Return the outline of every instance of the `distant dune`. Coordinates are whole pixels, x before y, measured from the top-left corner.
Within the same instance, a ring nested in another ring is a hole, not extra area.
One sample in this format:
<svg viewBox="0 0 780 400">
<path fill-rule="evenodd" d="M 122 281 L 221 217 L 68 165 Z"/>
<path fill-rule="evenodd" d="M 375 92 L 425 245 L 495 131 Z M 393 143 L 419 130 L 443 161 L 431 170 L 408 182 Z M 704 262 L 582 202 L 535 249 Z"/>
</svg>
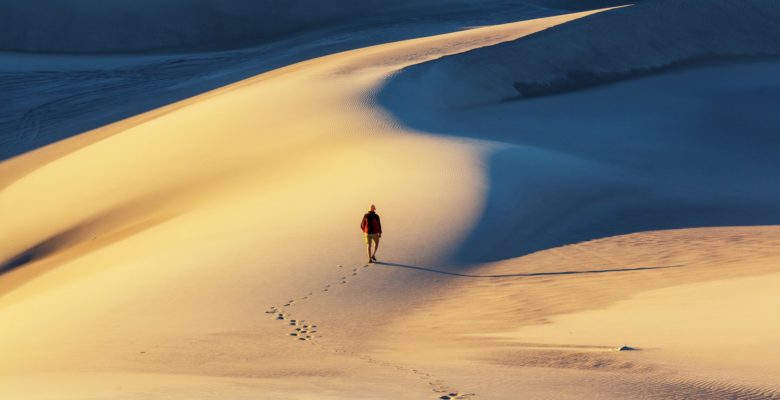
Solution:
<svg viewBox="0 0 780 400">
<path fill-rule="evenodd" d="M 690 65 L 702 62 L 780 56 L 780 3 L 772 0 L 749 0 L 741 1 L 719 0 L 689 0 L 685 1 L 651 1 L 598 14 L 549 29 L 523 39 L 444 58 L 437 62 L 408 67 L 407 75 L 415 75 L 415 80 L 440 96 L 441 102 L 453 107 L 479 105 L 513 98 L 546 95 L 628 78 L 678 66 Z"/>
<path fill-rule="evenodd" d="M 158 1 L 122 1 L 0 0 L 0 161 L 55 141 L 128 117 L 276 68 L 315 57 L 370 45 L 461 30 L 467 28 L 556 15 L 571 9 L 584 9 L 609 3 L 620 4 L 620 0 L 565 1 L 561 0 L 504 1 L 494 0 L 371 1 L 363 2 L 332 1 L 326 3 L 302 2 L 172 0 Z"/>
<path fill-rule="evenodd" d="M 65 53 L 111 53 L 134 52 L 162 49 L 192 49 L 234 47 L 261 42 L 306 29 L 332 24 L 393 15 L 420 15 L 424 9 L 430 9 L 437 13 L 445 13 L 459 9 L 494 4 L 523 6 L 527 2 L 515 0 L 506 1 L 486 0 L 398 0 L 392 1 L 370 0 L 354 1 L 346 0 L 320 1 L 310 0 L 288 1 L 279 0 L 263 1 L 241 0 L 220 1 L 202 0 L 2 0 L 0 4 L 0 50 L 11 51 Z M 537 0 L 530 3 L 567 9 L 566 2 L 553 0 Z M 614 0 L 583 1 L 575 8 L 588 8 L 589 4 L 618 3 Z"/>
</svg>

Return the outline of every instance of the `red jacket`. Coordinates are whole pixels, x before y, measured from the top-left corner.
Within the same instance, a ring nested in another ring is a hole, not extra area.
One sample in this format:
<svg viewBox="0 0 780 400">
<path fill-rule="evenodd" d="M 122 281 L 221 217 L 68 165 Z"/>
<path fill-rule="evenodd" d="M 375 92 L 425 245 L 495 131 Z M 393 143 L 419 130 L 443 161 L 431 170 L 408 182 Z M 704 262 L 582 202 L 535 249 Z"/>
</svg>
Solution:
<svg viewBox="0 0 780 400">
<path fill-rule="evenodd" d="M 380 218 L 374 211 L 370 211 L 364 215 L 360 226 L 362 231 L 367 234 L 381 234 L 382 232 Z"/>
</svg>

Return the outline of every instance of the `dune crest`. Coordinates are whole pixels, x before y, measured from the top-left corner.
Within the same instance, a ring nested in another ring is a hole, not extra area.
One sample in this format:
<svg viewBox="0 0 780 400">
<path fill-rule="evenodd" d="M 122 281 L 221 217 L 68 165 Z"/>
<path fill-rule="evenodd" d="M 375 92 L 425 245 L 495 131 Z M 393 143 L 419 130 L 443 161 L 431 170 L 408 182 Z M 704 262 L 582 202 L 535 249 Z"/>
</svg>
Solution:
<svg viewBox="0 0 780 400">
<path fill-rule="evenodd" d="M 428 96 L 437 96 L 442 104 L 452 108 L 466 108 L 515 99 L 552 95 L 660 72 L 721 62 L 780 57 L 780 29 L 775 22 L 780 18 L 780 4 L 771 0 L 749 0 L 737 2 L 726 0 L 687 0 L 683 1 L 648 1 L 625 7 L 620 7 L 543 31 L 525 38 L 445 58 L 438 62 L 412 66 L 405 73 L 425 82 Z"/>
</svg>

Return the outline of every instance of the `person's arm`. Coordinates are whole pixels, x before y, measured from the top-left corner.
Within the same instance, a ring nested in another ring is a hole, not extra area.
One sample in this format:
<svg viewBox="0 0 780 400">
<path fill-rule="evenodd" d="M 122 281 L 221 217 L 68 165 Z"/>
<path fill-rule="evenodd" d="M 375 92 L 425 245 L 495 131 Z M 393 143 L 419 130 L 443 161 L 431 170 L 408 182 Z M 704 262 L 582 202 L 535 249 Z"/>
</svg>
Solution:
<svg viewBox="0 0 780 400">
<path fill-rule="evenodd" d="M 360 228 L 362 232 L 366 232 L 366 227 L 368 223 L 367 218 L 368 217 L 364 216 L 361 222 Z"/>
<path fill-rule="evenodd" d="M 377 214 L 376 218 L 377 218 L 378 233 L 381 238 L 382 233 L 381 222 L 380 218 Z"/>
</svg>

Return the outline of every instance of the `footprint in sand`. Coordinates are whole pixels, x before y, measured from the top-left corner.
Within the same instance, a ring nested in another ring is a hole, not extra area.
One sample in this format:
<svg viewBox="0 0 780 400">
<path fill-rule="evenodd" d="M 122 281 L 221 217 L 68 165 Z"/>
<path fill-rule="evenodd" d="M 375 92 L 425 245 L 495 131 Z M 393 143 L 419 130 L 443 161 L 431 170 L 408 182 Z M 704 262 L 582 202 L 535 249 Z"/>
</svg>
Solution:
<svg viewBox="0 0 780 400">
<path fill-rule="evenodd" d="M 471 393 L 467 394 L 463 394 L 456 392 L 450 392 L 450 393 L 443 395 L 438 398 L 441 400 L 449 400 L 466 399 L 471 398 L 474 394 Z"/>
<path fill-rule="evenodd" d="M 311 332 L 302 330 L 301 331 L 293 332 L 290 333 L 291 336 L 296 337 L 300 340 L 305 341 L 310 341 L 314 339 L 314 336 L 315 332 Z"/>
<path fill-rule="evenodd" d="M 438 400 L 453 400 L 472 399 L 477 394 L 473 393 L 461 393 L 453 388 L 446 385 L 439 381 L 430 381 L 429 379 L 428 384 L 433 392 L 438 394 Z M 412 372 L 423 378 L 430 378 L 432 375 L 412 368 Z"/>
<path fill-rule="evenodd" d="M 304 324 L 305 320 L 295 319 L 290 315 L 278 312 L 276 307 L 271 307 L 266 313 L 274 313 L 273 319 L 284 321 L 288 321 L 288 325 L 295 327 L 293 331 L 287 334 L 302 341 L 312 341 L 317 333 L 317 325 L 311 324 Z"/>
<path fill-rule="evenodd" d="M 272 306 L 265 312 L 268 314 L 273 314 L 273 318 L 277 320 L 288 320 L 288 325 L 295 329 L 287 334 L 294 338 L 296 338 L 302 341 L 309 341 L 314 339 L 317 334 L 317 325 L 309 324 L 304 324 L 304 320 L 293 319 L 291 315 L 282 313 L 278 307 Z M 309 291 L 308 295 L 298 299 L 299 302 L 311 298 L 315 294 Z M 295 299 L 291 299 L 281 307 L 291 307 L 296 301 Z M 326 284 L 322 290 L 322 292 L 328 292 L 331 288 L 332 284 Z M 341 277 L 340 284 L 346 284 L 348 281 L 346 275 Z M 351 276 L 355 276 L 358 274 L 359 268 L 353 268 Z M 342 268 L 342 265 L 337 265 L 338 268 Z M 364 268 L 369 266 L 367 263 Z M 445 392 L 443 389 L 441 392 Z"/>
<path fill-rule="evenodd" d="M 313 340 L 317 332 L 317 325 L 311 324 L 304 324 L 305 320 L 289 319 L 289 326 L 296 326 L 288 335 L 298 339 L 306 341 Z"/>
<path fill-rule="evenodd" d="M 470 399 L 474 397 L 474 393 L 461 393 L 451 390 L 445 390 L 439 387 L 439 385 L 435 385 L 431 382 L 427 382 L 433 386 L 437 386 L 438 387 L 432 390 L 437 393 L 446 393 L 446 394 L 439 396 L 439 400 L 455 400 Z"/>
</svg>

